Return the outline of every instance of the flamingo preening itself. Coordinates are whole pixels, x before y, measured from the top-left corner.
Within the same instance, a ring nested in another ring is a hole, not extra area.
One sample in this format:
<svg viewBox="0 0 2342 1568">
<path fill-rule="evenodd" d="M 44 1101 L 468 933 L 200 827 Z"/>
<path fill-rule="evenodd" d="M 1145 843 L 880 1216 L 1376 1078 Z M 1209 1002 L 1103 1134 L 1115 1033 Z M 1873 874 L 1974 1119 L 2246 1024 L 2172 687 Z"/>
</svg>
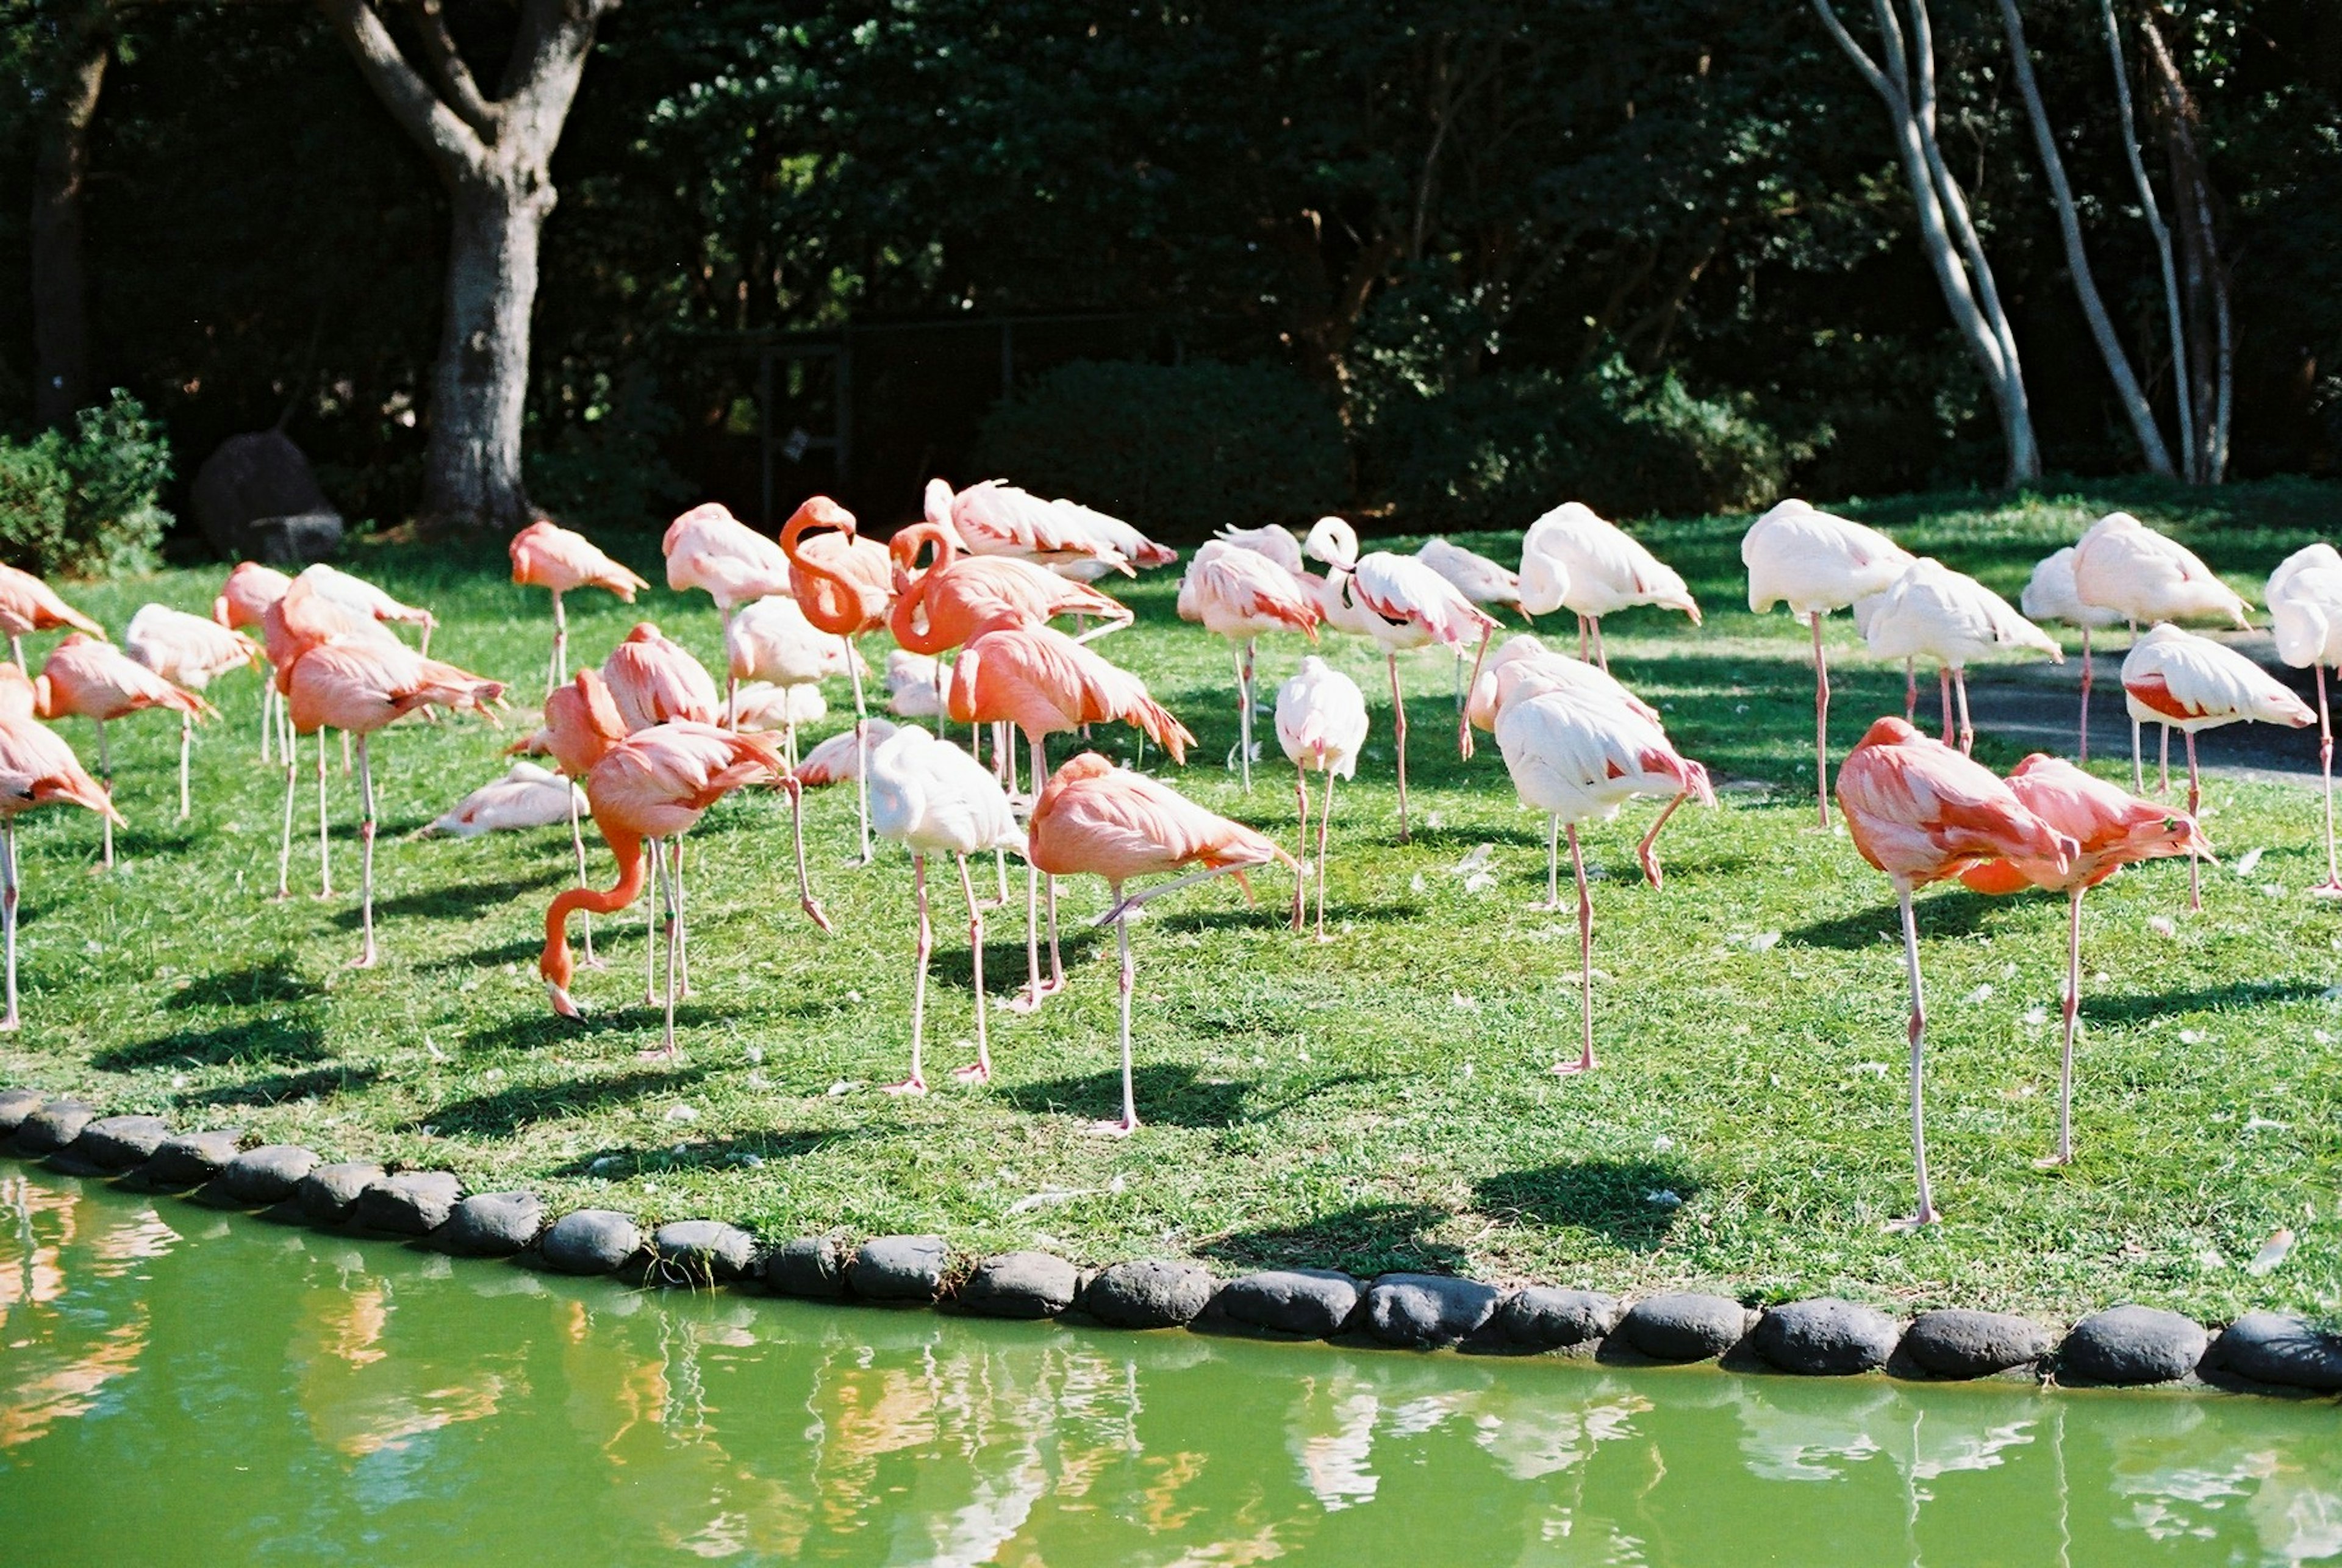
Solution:
<svg viewBox="0 0 2342 1568">
<path fill-rule="evenodd" d="M 215 624 L 231 630 L 265 627 L 265 614 L 289 589 L 293 579 L 282 572 L 256 562 L 239 562 L 229 574 L 213 604 L 212 617 Z M 272 659 L 263 694 L 261 763 L 270 764 L 272 745 L 292 744 L 284 724 L 282 693 Z"/>
<path fill-rule="evenodd" d="M 677 516 L 664 534 L 662 544 L 669 588 L 679 592 L 696 589 L 707 592 L 716 605 L 727 634 L 736 607 L 767 596 L 790 594 L 793 590 L 793 568 L 777 544 L 741 523 L 720 503 L 706 503 Z"/>
<path fill-rule="evenodd" d="M 110 798 L 114 787 L 106 724 L 137 712 L 159 708 L 180 713 L 183 725 L 217 714 L 202 697 L 179 688 L 109 644 L 79 631 L 70 632 L 51 653 L 34 685 L 37 716 L 47 720 L 73 714 L 92 719 L 95 728 L 99 761 L 98 784 Z M 115 865 L 113 830 L 115 816 L 104 817 L 103 865 L 109 870 Z"/>
<path fill-rule="evenodd" d="M 548 694 L 567 682 L 566 632 L 563 594 L 588 587 L 603 588 L 631 605 L 637 593 L 649 587 L 646 580 L 610 556 L 580 534 L 559 526 L 548 519 L 539 519 L 514 534 L 508 545 L 514 584 L 545 588 L 551 593 L 554 629 L 546 689 Z"/>
<path fill-rule="evenodd" d="M 1871 653 L 1882 658 L 1905 660 L 1907 670 L 1907 721 L 1915 717 L 1916 689 L 1909 673 L 1916 657 L 1932 658 L 1939 664 L 1943 691 L 1943 741 L 1951 744 L 1955 737 L 1953 699 L 1957 696 L 1957 745 L 1964 755 L 1972 752 L 1974 737 L 1966 686 L 1966 666 L 1971 661 L 2001 649 L 2029 649 L 2047 654 L 2054 663 L 2063 663 L 2063 649 L 1984 584 L 1926 557 L 1910 563 L 1880 596 L 1857 602 L 1854 609 Z"/>
<path fill-rule="evenodd" d="M 263 664 L 261 649 L 247 634 L 220 625 L 212 620 L 150 603 L 135 614 L 125 634 L 125 649 L 132 660 L 168 682 L 191 692 L 202 692 L 218 676 L 236 669 Z M 189 762 L 195 710 L 182 708 L 179 758 L 179 821 L 190 816 Z"/>
<path fill-rule="evenodd" d="M 1684 613 L 1695 626 L 1701 624 L 1701 611 L 1682 577 L 1637 541 L 1581 504 L 1568 501 L 1532 522 L 1524 536 L 1520 607 L 1530 615 L 1566 609 L 1579 616 L 1580 659 L 1587 658 L 1590 631 L 1592 661 L 1606 673 L 1608 667 L 1600 629 L 1601 617 L 1635 605 L 1650 604 Z"/>
</svg>

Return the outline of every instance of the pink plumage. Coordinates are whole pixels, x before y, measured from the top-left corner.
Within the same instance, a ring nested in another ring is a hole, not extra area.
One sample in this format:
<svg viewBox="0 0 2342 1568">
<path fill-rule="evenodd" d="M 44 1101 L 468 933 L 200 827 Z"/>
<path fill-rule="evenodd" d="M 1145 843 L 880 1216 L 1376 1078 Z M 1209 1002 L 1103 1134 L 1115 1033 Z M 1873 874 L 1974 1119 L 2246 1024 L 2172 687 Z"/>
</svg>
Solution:
<svg viewBox="0 0 2342 1568">
<path fill-rule="evenodd" d="M 601 673 L 617 709 L 631 730 L 638 731 L 677 719 L 708 725 L 716 722 L 722 704 L 712 679 L 696 659 L 648 622 L 633 627 L 626 640 L 606 659 Z"/>
<path fill-rule="evenodd" d="M 604 588 L 631 604 L 637 592 L 649 586 L 645 579 L 607 554 L 582 534 L 543 518 L 515 534 L 508 544 L 515 584 L 547 588 L 556 594 L 586 587 Z"/>
</svg>

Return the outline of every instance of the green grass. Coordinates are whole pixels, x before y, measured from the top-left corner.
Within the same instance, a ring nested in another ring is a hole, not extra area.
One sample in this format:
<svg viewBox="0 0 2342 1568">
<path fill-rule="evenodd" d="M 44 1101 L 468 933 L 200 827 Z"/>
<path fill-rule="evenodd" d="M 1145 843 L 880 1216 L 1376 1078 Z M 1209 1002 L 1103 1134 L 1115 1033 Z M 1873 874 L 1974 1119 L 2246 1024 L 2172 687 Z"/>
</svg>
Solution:
<svg viewBox="0 0 2342 1568">
<path fill-rule="evenodd" d="M 1285 1263 L 1441 1269 L 1629 1291 L 1705 1283 L 1756 1299 L 1835 1291 L 1901 1306 L 1971 1303 L 2064 1314 L 2136 1299 L 2217 1317 L 2255 1303 L 2330 1310 L 2342 1290 L 2337 1205 L 2342 909 L 2299 895 L 2316 875 L 2316 797 L 2293 785 L 2215 781 L 2207 827 L 2227 857 L 2266 848 L 2252 878 L 2209 873 L 2203 914 L 2186 915 L 2184 865 L 2130 872 L 2090 896 L 2077 1165 L 2037 1171 L 2053 1135 L 2063 901 L 1927 892 L 1919 905 L 1932 1011 L 1930 1134 L 1945 1224 L 1917 1237 L 1881 1230 L 1910 1204 L 1899 948 L 1888 885 L 1839 837 L 1809 833 L 1810 675 L 1797 626 L 1746 614 L 1735 518 L 1654 524 L 1644 534 L 1685 571 L 1711 613 L 1706 630 L 1639 612 L 1610 625 L 1614 664 L 1726 786 L 1720 810 L 1680 813 L 1664 841 L 1666 890 L 1644 887 L 1627 853 L 1653 807 L 1595 827 L 1599 1074 L 1569 1082 L 1547 1074 L 1576 1040 L 1575 922 L 1526 907 L 1543 890 L 1542 821 L 1518 808 L 1493 744 L 1467 765 L 1454 754 L 1444 656 L 1410 664 L 1419 835 L 1398 846 L 1379 662 L 1336 639 L 1329 653 L 1376 703 L 1375 750 L 1336 819 L 1330 947 L 1291 938 L 1276 876 L 1252 908 L 1225 882 L 1166 899 L 1137 928 L 1140 1134 L 1117 1144 L 1082 1130 L 1116 1108 L 1112 941 L 1083 924 L 1104 889 L 1066 885 L 1070 991 L 1030 1021 L 995 1010 L 996 1083 L 897 1101 L 868 1087 L 902 1075 L 907 1030 L 910 879 L 899 853 L 850 871 L 851 796 L 816 795 L 808 831 L 836 936 L 817 935 L 796 912 L 782 800 L 766 791 L 721 804 L 695 835 L 693 978 L 676 1065 L 637 1061 L 659 1032 L 643 993 L 640 919 L 599 925 L 609 970 L 580 973 L 586 1025 L 552 1017 L 533 970 L 545 904 L 568 874 L 561 833 L 406 843 L 402 835 L 500 768 L 501 735 L 472 721 L 394 730 L 375 747 L 386 815 L 379 867 L 384 967 L 354 973 L 355 900 L 272 902 L 281 775 L 256 764 L 256 684 L 232 680 L 198 748 L 196 818 L 175 824 L 166 722 L 119 726 L 124 869 L 95 876 L 96 823 L 78 813 L 25 819 L 25 1032 L 0 1047 L 0 1078 L 361 1157 L 455 1168 L 475 1191 L 517 1185 L 659 1219 L 713 1213 L 764 1233 L 939 1231 L 968 1253 L 1037 1244 L 1089 1261 L 1186 1253 L 1226 1269 Z M 2200 494 L 2137 486 L 2009 504 L 1937 495 L 1854 509 L 2014 594 L 2033 559 L 2118 503 L 2179 531 L 2250 593 L 2281 554 L 2329 524 L 2337 492 L 2297 483 Z M 1290 837 L 1290 774 L 1271 754 L 1248 799 L 1220 764 L 1235 733 L 1225 648 L 1172 619 L 1172 574 L 1132 588 L 1139 625 L 1106 644 L 1197 731 L 1203 744 L 1176 783 L 1203 802 Z M 435 651 L 536 694 L 548 628 L 545 600 L 504 583 L 501 551 L 375 547 L 347 564 L 441 614 Z M 945 1083 L 971 1031 L 964 927 L 942 905 L 929 1071 Z M 1838 617 L 1835 751 L 1900 701 L 1900 673 L 1867 664 Z M 77 598 L 117 628 L 145 598 L 199 608 L 219 575 L 209 568 L 85 589 Z M 705 599 L 656 592 L 640 609 L 714 664 L 717 624 Z M 598 657 L 636 613 L 579 594 L 572 648 Z M 335 773 L 335 887 L 355 887 L 354 785 Z M 996 918 L 986 966 L 999 996 L 1022 974 L 1020 922 Z M 2301 1237 L 2282 1270 L 2257 1281 L 2237 1266 L 2279 1224 Z M 1493 844 L 1497 885 L 1475 894 L 1450 868 L 1478 843 Z M 295 890 L 315 887 L 315 802 L 304 788 Z M 1265 692 L 1299 656 L 1289 644 L 1264 652 Z M 648 536 L 607 542 L 649 570 Z M 2017 752 L 1987 737 L 1980 757 L 2005 768 Z"/>
</svg>

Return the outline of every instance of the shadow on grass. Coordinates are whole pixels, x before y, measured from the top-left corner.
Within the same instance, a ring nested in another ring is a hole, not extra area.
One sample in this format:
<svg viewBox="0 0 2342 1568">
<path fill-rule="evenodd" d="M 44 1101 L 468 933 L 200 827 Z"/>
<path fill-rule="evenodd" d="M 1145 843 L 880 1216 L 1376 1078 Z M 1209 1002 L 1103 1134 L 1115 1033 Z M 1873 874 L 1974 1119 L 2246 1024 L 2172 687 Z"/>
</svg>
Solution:
<svg viewBox="0 0 2342 1568">
<path fill-rule="evenodd" d="M 588 1114 L 610 1105 L 629 1104 L 647 1095 L 676 1093 L 706 1078 L 706 1068 L 678 1065 L 666 1068 L 645 1066 L 605 1077 L 540 1085 L 516 1086 L 488 1094 L 448 1102 L 411 1120 L 409 1129 L 429 1124 L 445 1135 L 471 1134 L 503 1137 L 533 1124 Z"/>
<path fill-rule="evenodd" d="M 676 1147 L 623 1144 L 606 1146 L 556 1168 L 555 1174 L 566 1176 L 622 1176 L 646 1172 L 716 1168 L 746 1164 L 750 1158 L 762 1162 L 796 1159 L 873 1135 L 866 1128 L 743 1135 L 726 1139 L 690 1142 Z"/>
<path fill-rule="evenodd" d="M 281 954 L 235 970 L 195 977 L 185 988 L 174 992 L 164 1004 L 167 1010 L 177 1011 L 216 1006 L 253 1006 L 305 1001 L 320 994 L 320 987 L 296 973 L 289 954 Z"/>
<path fill-rule="evenodd" d="M 491 882 L 456 883 L 386 898 L 378 896 L 374 903 L 376 920 L 420 917 L 471 918 L 486 910 L 508 904 L 525 894 L 567 880 L 575 874 L 555 866 L 530 874 Z M 362 910 L 353 902 L 349 907 L 335 911 L 332 921 L 345 930 L 356 930 L 362 923 Z"/>
<path fill-rule="evenodd" d="M 270 1104 L 325 1099 L 341 1092 L 365 1088 L 379 1077 L 379 1070 L 371 1066 L 328 1067 L 302 1072 L 266 1074 L 236 1084 L 175 1094 L 173 1101 L 181 1107 L 212 1107 L 239 1104 Z"/>
<path fill-rule="evenodd" d="M 1571 1162 L 1529 1171 L 1505 1173 L 1481 1179 L 1476 1185 L 1475 1207 L 1496 1217 L 1536 1227 L 1593 1231 L 1633 1250 L 1651 1251 L 1666 1240 L 1681 1205 L 1653 1203 L 1652 1193 L 1670 1192 L 1687 1201 L 1699 1191 L 1696 1180 L 1680 1166 L 1653 1161 L 1597 1159 Z"/>
<path fill-rule="evenodd" d="M 2198 1012 L 2246 1008 L 2298 1000 L 2322 994 L 2323 988 L 2306 981 L 2236 981 L 2227 984 L 2184 991 L 2092 995 L 2085 986 L 2080 1010 L 2085 1021 L 2101 1024 L 2131 1024 L 2160 1017 Z"/>
<path fill-rule="evenodd" d="M 1785 932 L 1785 940 L 1797 944 L 1852 950 L 1900 940 L 1900 909 L 1895 903 L 1885 903 L 1854 914 L 1810 924 Z M 1974 935 L 1983 927 L 1985 914 L 2002 901 L 1956 887 L 1921 896 L 1915 901 L 1915 924 L 1923 941 Z"/>
<path fill-rule="evenodd" d="M 467 953 L 416 961 L 412 966 L 419 972 L 439 972 L 495 966 L 509 963 L 534 964 L 544 949 L 541 939 L 520 939 L 478 948 Z M 573 929 L 572 943 L 573 958 L 583 954 Z M 603 932 L 596 930 L 597 944 L 603 938 Z"/>
<path fill-rule="evenodd" d="M 1363 1277 L 1396 1271 L 1457 1273 L 1467 1260 L 1464 1249 L 1427 1239 L 1425 1233 L 1455 1217 L 1446 1210 L 1425 1204 L 1384 1203 L 1357 1205 L 1296 1227 L 1240 1231 L 1214 1239 L 1196 1248 L 1198 1254 L 1236 1268 L 1338 1267 Z"/>
<path fill-rule="evenodd" d="M 131 1071 L 165 1065 L 209 1066 L 245 1063 L 297 1064 L 318 1061 L 327 1055 L 323 1029 L 316 1020 L 298 1014 L 250 1020 L 205 1031 L 179 1031 L 100 1053 L 92 1059 L 92 1064 L 105 1071 Z"/>
<path fill-rule="evenodd" d="M 1150 1064 L 1135 1067 L 1132 1084 L 1141 1120 L 1187 1128 L 1224 1128 L 1259 1119 L 1245 1106 L 1252 1085 L 1243 1082 L 1203 1080 L 1192 1067 L 1176 1064 Z M 1098 1074 L 1058 1078 L 1020 1086 L 1004 1095 L 1012 1104 L 1028 1114 L 1057 1113 L 1099 1121 L 1118 1117 L 1122 1111 L 1122 1083 L 1118 1067 Z"/>
</svg>

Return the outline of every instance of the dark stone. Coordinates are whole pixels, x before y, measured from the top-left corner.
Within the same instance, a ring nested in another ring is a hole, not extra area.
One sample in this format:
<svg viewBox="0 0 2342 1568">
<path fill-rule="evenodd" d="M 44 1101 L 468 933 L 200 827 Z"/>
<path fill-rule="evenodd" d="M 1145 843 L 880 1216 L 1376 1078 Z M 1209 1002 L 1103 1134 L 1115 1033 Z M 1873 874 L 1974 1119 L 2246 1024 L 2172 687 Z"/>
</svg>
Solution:
<svg viewBox="0 0 2342 1568">
<path fill-rule="evenodd" d="M 251 1206 L 276 1203 L 294 1197 L 302 1182 L 318 1166 L 320 1156 L 302 1145 L 264 1145 L 237 1154 L 224 1169 L 217 1183 L 224 1195 Z"/>
<path fill-rule="evenodd" d="M 302 564 L 324 559 L 339 545 L 344 521 L 325 497 L 304 453 L 279 430 L 234 435 L 220 444 L 197 471 L 190 496 L 195 517 L 213 547 L 227 559 L 256 559 L 280 564 Z"/>
<path fill-rule="evenodd" d="M 148 1115 L 119 1115 L 97 1119 L 87 1124 L 68 1147 L 67 1152 L 97 1169 L 107 1172 L 125 1172 L 145 1163 L 171 1134 L 170 1127 L 161 1118 Z"/>
<path fill-rule="evenodd" d="M 1882 1368 L 1894 1353 L 1901 1333 L 1896 1321 L 1874 1308 L 1839 1299 L 1819 1298 L 1786 1303 L 1767 1311 L 1753 1332 L 1753 1348 L 1767 1363 L 1782 1371 L 1808 1375 L 1851 1375 Z"/>
<path fill-rule="evenodd" d="M 1964 1309 L 1947 1309 L 1922 1313 L 1906 1331 L 1899 1349 L 1922 1369 L 1941 1378 L 1973 1379 L 2037 1363 L 2053 1351 L 2055 1341 L 2050 1330 L 2026 1317 Z"/>
<path fill-rule="evenodd" d="M 848 1279 L 856 1295 L 874 1301 L 932 1303 L 940 1294 L 949 1251 L 941 1237 L 927 1235 L 877 1237 L 862 1245 L 848 1267 Z"/>
<path fill-rule="evenodd" d="M 793 1239 L 766 1256 L 764 1274 L 769 1289 L 778 1294 L 816 1299 L 837 1299 L 846 1293 L 845 1270 L 835 1243 L 828 1238 L 816 1236 Z"/>
<path fill-rule="evenodd" d="M 1140 1259 L 1111 1264 L 1091 1280 L 1081 1300 L 1085 1310 L 1103 1323 L 1120 1328 L 1148 1329 L 1183 1326 L 1200 1315 L 1218 1291 L 1218 1282 L 1206 1268 L 1188 1263 Z"/>
<path fill-rule="evenodd" d="M 1018 1251 L 984 1260 L 958 1293 L 959 1303 L 972 1312 L 991 1316 L 1025 1319 L 1050 1318 L 1065 1311 L 1074 1301 L 1079 1283 L 1079 1272 L 1070 1261 L 1037 1251 Z"/>
<path fill-rule="evenodd" d="M 612 1211 L 587 1208 L 563 1215 L 543 1234 L 538 1248 L 550 1267 L 574 1274 L 608 1273 L 618 1270 L 641 1253 L 643 1243 L 640 1230 L 631 1216 Z"/>
<path fill-rule="evenodd" d="M 2209 1337 L 2200 1325 L 2179 1313 L 2128 1303 L 2086 1317 L 2067 1336 L 2058 1353 L 2058 1374 L 2065 1380 L 2117 1385 L 2152 1384 L 2174 1381 L 2192 1373 L 2204 1357 Z"/>
<path fill-rule="evenodd" d="M 408 1171 L 378 1178 L 360 1193 L 351 1217 L 361 1228 L 403 1235 L 419 1236 L 430 1234 L 445 1223 L 462 1193 L 459 1180 L 453 1173 L 435 1171 Z"/>
<path fill-rule="evenodd" d="M 13 1136 L 25 1120 L 45 1102 L 45 1097 L 37 1091 L 22 1088 L 14 1088 L 0 1092 L 0 1140 Z"/>
<path fill-rule="evenodd" d="M 1336 1271 L 1306 1269 L 1263 1272 L 1243 1276 L 1222 1287 L 1214 1305 L 1227 1317 L 1250 1325 L 1315 1338 L 1328 1337 L 1342 1331 L 1357 1307 L 1363 1287 L 1353 1276 Z"/>
<path fill-rule="evenodd" d="M 1616 1325 L 1616 1335 L 1635 1351 L 1657 1362 L 1688 1363 L 1717 1357 L 1738 1343 L 1747 1331 L 1748 1313 L 1739 1303 L 1723 1297 L 1690 1293 L 1677 1293 L 1646 1298 L 1628 1308 Z"/>
<path fill-rule="evenodd" d="M 2257 1311 L 2237 1320 L 2223 1333 L 2211 1349 L 2211 1363 L 2233 1373 L 2265 1383 L 2327 1392 L 2342 1391 L 2342 1338 L 2294 1316 Z"/>
<path fill-rule="evenodd" d="M 348 1219 L 360 1195 L 385 1174 L 381 1166 L 369 1162 L 346 1162 L 312 1167 L 296 1185 L 295 1197 L 304 1218 L 315 1224 L 337 1224 Z"/>
<path fill-rule="evenodd" d="M 436 1244 L 449 1253 L 470 1256 L 509 1256 L 526 1248 L 535 1238 L 543 1223 L 543 1203 L 535 1194 L 524 1190 L 472 1195 L 457 1202 L 435 1237 Z"/>
<path fill-rule="evenodd" d="M 98 1114 L 95 1108 L 78 1101 L 59 1099 L 45 1101 L 21 1122 L 15 1134 L 15 1146 L 22 1153 L 35 1156 L 51 1154 L 72 1144 Z"/>
<path fill-rule="evenodd" d="M 1507 1338 L 1516 1343 L 1539 1349 L 1567 1348 L 1600 1340 L 1614 1330 L 1623 1308 L 1614 1296 L 1596 1292 L 1530 1287 L 1508 1296 L 1497 1313 L 1497 1323 Z"/>
<path fill-rule="evenodd" d="M 141 1174 L 157 1186 L 190 1186 L 214 1179 L 238 1156 L 242 1131 L 230 1127 L 180 1134 L 165 1140 L 144 1165 Z"/>
<path fill-rule="evenodd" d="M 658 1228 L 653 1236 L 653 1250 L 663 1283 L 692 1284 L 732 1281 L 750 1276 L 756 1263 L 754 1237 L 738 1228 L 713 1221 L 695 1220 L 670 1223 Z"/>
<path fill-rule="evenodd" d="M 1484 1283 L 1451 1276 L 1399 1273 L 1376 1277 L 1365 1294 L 1366 1326 L 1379 1341 L 1405 1348 L 1427 1348 L 1453 1344 L 1478 1332 L 1494 1316 L 1500 1301 L 1499 1292 Z"/>
</svg>

